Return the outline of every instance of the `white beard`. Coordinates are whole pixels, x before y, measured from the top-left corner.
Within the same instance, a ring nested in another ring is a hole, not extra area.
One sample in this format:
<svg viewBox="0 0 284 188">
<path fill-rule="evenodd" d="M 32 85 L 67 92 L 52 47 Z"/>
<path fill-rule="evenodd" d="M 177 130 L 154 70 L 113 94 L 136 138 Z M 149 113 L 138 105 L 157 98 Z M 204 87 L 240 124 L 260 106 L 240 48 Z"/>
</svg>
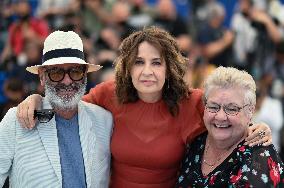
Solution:
<svg viewBox="0 0 284 188">
<path fill-rule="evenodd" d="M 86 88 L 87 80 L 87 76 L 82 83 L 74 83 L 68 86 L 63 86 L 67 88 L 63 88 L 63 89 L 68 90 L 72 90 L 76 89 L 77 90 L 74 95 L 70 96 L 71 95 L 65 95 L 61 96 L 57 94 L 57 90 L 56 86 L 52 86 L 49 81 L 46 81 L 45 86 L 45 95 L 48 100 L 54 109 L 63 110 L 71 110 L 77 108 L 78 104 L 85 92 Z"/>
</svg>

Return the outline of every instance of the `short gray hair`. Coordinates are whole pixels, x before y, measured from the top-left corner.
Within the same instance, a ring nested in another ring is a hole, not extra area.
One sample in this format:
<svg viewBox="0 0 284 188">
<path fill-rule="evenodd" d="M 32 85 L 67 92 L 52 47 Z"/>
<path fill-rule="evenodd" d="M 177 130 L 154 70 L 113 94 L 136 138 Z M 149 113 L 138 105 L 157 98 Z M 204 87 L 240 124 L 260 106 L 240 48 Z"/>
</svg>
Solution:
<svg viewBox="0 0 284 188">
<path fill-rule="evenodd" d="M 226 13 L 225 10 L 224 6 L 221 3 L 217 2 L 212 2 L 208 4 L 207 7 L 207 20 L 211 20 L 217 18 L 215 17 L 225 16 Z"/>
<path fill-rule="evenodd" d="M 212 88 L 227 88 L 238 87 L 244 89 L 245 93 L 244 94 L 244 102 L 253 106 L 255 106 L 256 102 L 256 86 L 255 82 L 250 74 L 245 71 L 242 71 L 232 67 L 224 67 L 220 66 L 211 73 L 207 78 L 204 83 L 204 102 L 207 99 L 210 92 Z"/>
</svg>

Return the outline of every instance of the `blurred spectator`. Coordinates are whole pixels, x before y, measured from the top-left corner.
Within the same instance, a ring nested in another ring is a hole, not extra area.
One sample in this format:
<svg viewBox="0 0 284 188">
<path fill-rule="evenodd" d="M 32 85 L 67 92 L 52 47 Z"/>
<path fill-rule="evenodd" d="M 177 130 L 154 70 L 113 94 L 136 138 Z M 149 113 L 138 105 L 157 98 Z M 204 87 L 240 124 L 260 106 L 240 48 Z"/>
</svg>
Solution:
<svg viewBox="0 0 284 188">
<path fill-rule="evenodd" d="M 236 34 L 236 38 L 234 44 L 235 65 L 246 70 L 253 75 L 255 79 L 260 79 L 267 69 L 271 64 L 271 57 L 273 56 L 274 46 L 277 43 L 281 40 L 282 36 L 280 31 L 281 27 L 276 25 L 272 18 L 263 10 L 255 8 L 253 0 L 239 0 L 239 10 L 235 14 L 232 19 L 232 28 Z"/>
<path fill-rule="evenodd" d="M 201 27 L 199 31 L 197 31 L 197 40 L 201 47 L 202 55 L 207 59 L 210 64 L 217 66 L 221 65 L 226 67 L 227 66 L 232 65 L 232 49 L 231 47 L 234 39 L 234 35 L 232 31 L 223 27 L 223 23 L 225 15 L 225 10 L 222 4 L 213 1 L 208 6 L 208 10 L 206 22 Z"/>
<path fill-rule="evenodd" d="M 37 65 L 41 64 L 41 53 L 42 49 L 40 45 L 37 42 L 33 41 L 27 41 L 24 46 L 24 50 L 18 57 L 16 62 L 13 66 L 10 64 L 8 69 L 7 70 L 9 71 L 9 75 L 12 77 L 16 77 L 21 80 L 22 80 L 22 85 L 23 83 L 25 89 L 25 93 L 28 94 L 38 93 L 39 80 L 37 76 L 29 74 L 25 69 L 29 66 Z"/>
<path fill-rule="evenodd" d="M 100 32 L 98 38 L 95 43 L 94 47 L 98 50 L 111 50 L 115 52 L 118 48 L 120 44 L 121 40 L 120 35 L 111 27 L 104 27 Z"/>
<path fill-rule="evenodd" d="M 208 16 L 207 17 L 208 11 L 208 4 L 212 1 L 210 0 L 191 0 L 191 14 L 198 23 L 205 22 L 205 20 L 206 20 Z"/>
<path fill-rule="evenodd" d="M 77 13 L 81 16 L 81 20 L 83 24 L 84 29 L 90 34 L 92 38 L 97 38 L 102 28 L 106 27 L 113 27 L 122 39 L 130 34 L 135 29 L 128 24 L 128 20 L 131 13 L 130 11 L 131 7 L 130 4 L 125 1 L 119 1 L 111 0 L 107 1 L 101 0 L 74 0 L 74 3 L 71 3 L 73 11 Z"/>
<path fill-rule="evenodd" d="M 72 0 L 70 7 L 71 10 L 80 17 L 80 21 L 82 24 L 82 30 L 86 31 L 88 35 L 92 37 L 96 37 L 103 27 L 111 21 L 111 17 L 108 12 L 111 10 L 112 4 L 113 3 L 108 4 L 109 1 L 99 0 Z"/>
<path fill-rule="evenodd" d="M 278 152 L 279 150 L 280 152 L 280 132 L 282 128 L 283 124 L 283 112 L 282 105 L 280 101 L 280 100 L 273 98 L 268 95 L 268 85 L 266 84 L 265 77 L 258 83 L 258 88 L 256 92 L 256 95 L 257 99 L 255 113 L 253 118 L 255 123 L 262 122 L 266 123 L 270 126 L 272 133 L 273 140 L 273 144 Z"/>
<path fill-rule="evenodd" d="M 282 108 L 284 109 L 284 40 L 283 40 L 276 45 L 275 58 L 273 65 L 270 70 L 269 73 L 271 76 L 270 83 L 269 83 L 271 88 L 270 93 L 273 97 L 278 99 L 281 100 L 282 104 Z"/>
<path fill-rule="evenodd" d="M 1 89 L 5 98 L 2 98 L 5 100 L 0 100 L 0 104 L 2 108 L 4 106 L 8 103 L 12 104 L 11 103 L 11 99 L 7 95 L 5 89 L 8 87 L 4 86 L 8 83 L 6 82 L 10 83 L 10 79 L 12 78 L 12 83 L 16 83 L 15 79 L 20 80 L 20 82 L 22 86 L 22 91 L 25 95 L 35 93 L 40 93 L 42 92 L 42 88 L 40 88 L 39 80 L 36 76 L 28 74 L 25 70 L 26 67 L 32 65 L 41 64 L 41 49 L 39 45 L 36 41 L 26 41 L 23 51 L 19 56 L 10 58 L 11 59 L 6 59 L 1 65 L 0 69 L 4 72 L 1 72 L 2 77 L 1 75 L 0 83 Z M 1 113 L 2 115 L 2 110 Z"/>
<path fill-rule="evenodd" d="M 113 5 L 111 13 L 112 21 L 109 25 L 117 32 L 118 32 L 121 39 L 123 39 L 136 30 L 135 29 L 135 28 L 131 26 L 128 22 L 129 18 L 131 14 L 131 9 L 130 5 L 126 2 L 120 1 L 116 1 Z"/>
<path fill-rule="evenodd" d="M 116 31 L 111 27 L 105 27 L 100 33 L 100 35 L 98 39 L 95 43 L 94 45 L 95 51 L 93 58 L 94 58 L 94 63 L 97 64 L 101 65 L 104 67 L 96 74 L 91 74 L 89 75 L 88 86 L 93 87 L 97 84 L 105 80 L 111 79 L 113 76 L 113 65 L 112 67 L 113 62 L 117 55 L 116 53 L 121 41 L 120 37 Z"/>
<path fill-rule="evenodd" d="M 191 29 L 191 33 L 195 36 L 196 36 L 198 31 L 199 31 L 206 21 L 208 17 L 208 10 L 210 6 L 210 4 L 212 0 L 188 0 L 190 3 L 190 9 L 191 7 L 190 16 L 190 21 L 192 25 Z"/>
<path fill-rule="evenodd" d="M 3 50 L 5 45 L 5 42 L 7 38 L 8 32 L 7 33 L 10 24 L 12 23 L 13 19 L 13 8 L 12 8 L 10 0 L 2 0 L 4 1 L 0 1 L 0 20 L 0 54 L 1 54 Z M 1 59 L 0 62 L 1 64 Z M 0 56 L 1 58 L 1 55 Z"/>
<path fill-rule="evenodd" d="M 22 84 L 22 80 L 19 79 L 14 77 L 15 78 L 10 78 L 5 81 L 4 87 L 3 91 L 8 100 L 6 103 L 6 104 L 0 106 L 0 113 L 1 111 L 0 118 L 1 120 L 9 109 L 18 105 L 26 96 L 24 92 L 24 85 Z"/>
<path fill-rule="evenodd" d="M 195 49 L 194 43 L 190 35 L 188 34 L 185 34 L 178 36 L 176 39 L 177 42 L 179 47 L 180 48 L 182 52 L 185 57 L 190 57 L 191 54 L 190 54 L 192 51 L 194 47 Z"/>
<path fill-rule="evenodd" d="M 232 22 L 232 28 L 235 33 L 235 40 L 233 46 L 234 54 L 235 58 L 234 62 L 236 67 L 241 68 L 246 70 L 251 73 L 251 70 L 249 62 L 249 56 L 253 51 L 255 47 L 256 30 L 254 28 L 251 24 L 250 20 L 247 17 L 249 11 L 253 5 L 251 0 L 239 0 L 238 2 L 239 10 L 233 15 Z"/>
<path fill-rule="evenodd" d="M 175 6 L 172 0 L 158 0 L 156 7 L 157 9 L 157 14 L 154 19 L 154 23 L 153 24 L 166 30 L 170 32 L 173 36 L 178 38 L 179 36 L 183 35 L 187 35 L 189 34 L 188 27 L 187 23 L 177 14 Z"/>
<path fill-rule="evenodd" d="M 191 6 L 190 5 L 193 0 L 172 0 L 172 1 L 174 4 L 178 14 L 185 20 L 187 21 L 188 20 L 190 15 L 189 14 Z M 151 7 L 155 7 L 156 5 L 159 1 L 160 0 L 142 0 L 148 5 Z M 202 0 L 198 0 L 196 1 L 200 1 Z M 140 0 L 136 0 L 138 1 Z"/>
<path fill-rule="evenodd" d="M 49 33 L 49 28 L 46 22 L 42 20 L 36 18 L 31 15 L 31 8 L 27 0 L 18 0 L 14 5 L 16 15 L 20 18 L 15 22 L 10 25 L 8 33 L 9 36 L 7 41 L 6 42 L 5 48 L 2 54 L 2 61 L 10 56 L 16 55 L 16 56 L 20 55 L 23 50 L 24 46 L 27 41 L 35 41 L 40 45 L 42 45 L 45 38 Z"/>
<path fill-rule="evenodd" d="M 149 26 L 152 24 L 153 20 L 153 16 L 155 12 L 155 9 L 147 5 L 146 1 L 144 0 L 128 0 L 128 4 L 129 2 L 131 6 L 131 10 L 130 11 L 131 13 L 128 19 L 128 24 L 137 30 L 137 29 L 141 29 L 144 27 Z"/>
<path fill-rule="evenodd" d="M 72 0 L 39 0 L 39 3 L 37 7 L 36 13 L 38 18 L 45 19 L 48 23 L 50 27 L 52 30 L 57 28 L 57 29 L 63 26 L 64 22 L 64 15 L 68 13 L 70 4 Z"/>
</svg>

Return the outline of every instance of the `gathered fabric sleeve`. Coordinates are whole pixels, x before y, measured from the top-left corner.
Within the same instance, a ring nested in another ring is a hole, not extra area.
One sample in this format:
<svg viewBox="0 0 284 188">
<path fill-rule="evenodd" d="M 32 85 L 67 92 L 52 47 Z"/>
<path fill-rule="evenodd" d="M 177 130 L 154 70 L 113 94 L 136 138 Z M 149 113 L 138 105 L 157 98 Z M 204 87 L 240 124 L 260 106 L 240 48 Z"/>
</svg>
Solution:
<svg viewBox="0 0 284 188">
<path fill-rule="evenodd" d="M 0 187 L 2 187 L 5 182 L 5 181 L 11 170 L 11 167 L 13 163 L 13 160 L 15 152 L 15 145 L 16 141 L 15 136 L 16 129 L 15 131 L 16 119 L 16 108 L 11 108 L 6 114 L 2 120 L 0 124 Z"/>
<path fill-rule="evenodd" d="M 89 93 L 85 95 L 84 95 L 82 99 L 86 102 L 87 102 L 98 105 L 110 111 L 112 111 L 113 106 L 116 101 L 115 96 L 115 85 L 114 81 L 106 81 L 108 82 L 103 82 L 95 86 L 94 88 L 90 89 Z"/>
<path fill-rule="evenodd" d="M 184 144 L 191 143 L 197 136 L 206 131 L 206 128 L 203 121 L 204 107 L 202 99 L 203 94 L 202 90 L 198 89 L 193 89 L 190 94 L 188 98 L 182 102 L 181 107 L 180 115 L 182 116 L 182 125 L 181 134 Z"/>
<path fill-rule="evenodd" d="M 242 175 L 238 183 L 235 185 L 249 185 L 256 188 L 261 187 L 269 187 L 280 188 L 284 187 L 284 174 L 283 169 L 284 165 L 279 155 L 275 149 L 273 145 L 271 145 L 266 147 L 262 146 L 258 146 L 253 149 L 250 159 L 243 159 L 246 161 L 240 169 L 240 175 L 243 171 L 243 177 Z M 234 176 L 235 180 L 238 178 Z"/>
</svg>

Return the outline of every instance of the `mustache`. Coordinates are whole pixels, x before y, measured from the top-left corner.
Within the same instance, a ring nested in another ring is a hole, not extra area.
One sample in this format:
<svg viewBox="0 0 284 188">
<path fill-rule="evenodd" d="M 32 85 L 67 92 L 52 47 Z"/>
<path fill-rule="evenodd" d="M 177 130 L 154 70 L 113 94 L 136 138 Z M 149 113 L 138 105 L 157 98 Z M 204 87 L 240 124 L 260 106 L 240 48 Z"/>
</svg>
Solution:
<svg viewBox="0 0 284 188">
<path fill-rule="evenodd" d="M 69 85 L 66 85 L 62 83 L 58 83 L 55 87 L 54 85 L 54 89 L 56 92 L 63 91 L 78 91 L 82 85 L 83 84 L 73 83 Z"/>
</svg>

